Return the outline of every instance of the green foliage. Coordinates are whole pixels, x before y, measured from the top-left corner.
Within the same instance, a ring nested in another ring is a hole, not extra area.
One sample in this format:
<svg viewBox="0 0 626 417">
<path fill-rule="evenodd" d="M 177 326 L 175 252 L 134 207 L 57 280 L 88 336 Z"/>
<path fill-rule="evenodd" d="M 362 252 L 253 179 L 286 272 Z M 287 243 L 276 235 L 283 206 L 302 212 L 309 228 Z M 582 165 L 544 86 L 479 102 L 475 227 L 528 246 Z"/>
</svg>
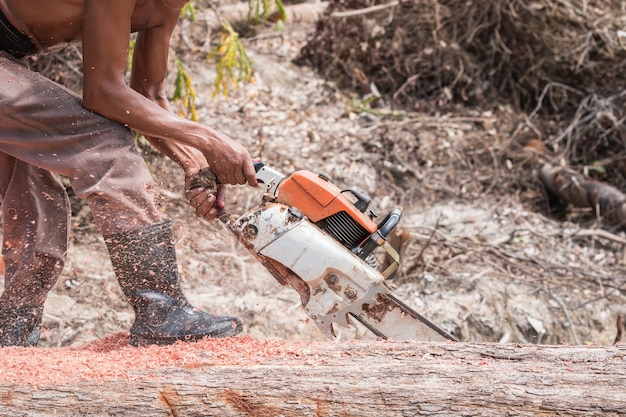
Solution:
<svg viewBox="0 0 626 417">
<path fill-rule="evenodd" d="M 191 1 L 190 1 L 184 5 L 181 11 L 181 18 L 186 18 L 188 19 L 192 22 L 194 22 L 196 17 L 195 10 L 195 1 L 193 0 Z"/>
<path fill-rule="evenodd" d="M 351 113 L 358 114 L 365 113 L 387 118 L 391 118 L 400 119 L 404 118 L 404 114 L 390 110 L 386 110 L 383 108 L 376 108 L 373 106 L 380 98 L 380 96 L 374 95 L 370 95 L 364 98 L 352 97 L 350 101 L 347 105 L 348 108 Z"/>
<path fill-rule="evenodd" d="M 280 0 L 275 0 L 276 7 L 277 7 L 280 18 L 279 20 L 282 22 L 286 21 L 287 17 L 286 11 L 283 2 Z"/>
<path fill-rule="evenodd" d="M 239 86 L 239 82 L 254 82 L 252 71 L 252 62 L 247 53 L 237 33 L 228 22 L 223 22 L 218 45 L 208 54 L 208 59 L 214 59 L 216 62 L 216 72 L 215 89 L 212 96 L 214 97 L 221 93 L 227 98 L 229 94 L 229 84 L 236 90 Z"/>
<path fill-rule="evenodd" d="M 585 171 L 587 171 L 592 170 L 597 172 L 600 174 L 604 175 L 607 173 L 607 169 L 605 165 L 600 161 L 597 160 L 593 162 L 591 166 L 589 166 L 585 167 Z"/>
<path fill-rule="evenodd" d="M 195 90 L 192 84 L 192 80 L 189 74 L 184 67 L 183 63 L 180 59 L 176 59 L 177 74 L 175 81 L 175 90 L 172 98 L 175 103 L 180 104 L 180 108 L 179 115 L 183 117 L 187 117 L 194 121 L 197 121 L 197 116 L 195 104 L 196 94 Z"/>
<path fill-rule="evenodd" d="M 131 71 L 133 55 L 136 42 L 134 38 L 129 41 L 128 54 L 127 64 L 126 68 L 125 73 L 129 73 Z"/>
<path fill-rule="evenodd" d="M 222 22 L 222 29 L 219 34 L 219 40 L 217 46 L 208 54 L 207 59 L 214 59 L 216 67 L 216 79 L 214 85 L 215 89 L 212 95 L 214 97 L 222 93 L 227 99 L 231 87 L 236 90 L 240 83 L 254 83 L 253 70 L 253 64 L 247 53 L 239 35 L 228 22 Z M 273 0 L 277 9 L 276 13 L 271 13 L 270 0 L 248 0 L 249 7 L 248 16 L 248 21 L 257 24 L 262 20 L 275 22 L 278 28 L 282 28 L 282 22 L 286 20 L 286 11 L 282 0 Z"/>
<path fill-rule="evenodd" d="M 277 9 L 277 13 L 271 13 L 270 2 L 269 0 L 248 0 L 249 7 L 248 14 L 248 21 L 250 21 L 258 24 L 262 20 L 269 20 L 271 17 L 273 21 L 279 23 L 286 20 L 286 11 L 282 0 L 274 0 Z"/>
</svg>

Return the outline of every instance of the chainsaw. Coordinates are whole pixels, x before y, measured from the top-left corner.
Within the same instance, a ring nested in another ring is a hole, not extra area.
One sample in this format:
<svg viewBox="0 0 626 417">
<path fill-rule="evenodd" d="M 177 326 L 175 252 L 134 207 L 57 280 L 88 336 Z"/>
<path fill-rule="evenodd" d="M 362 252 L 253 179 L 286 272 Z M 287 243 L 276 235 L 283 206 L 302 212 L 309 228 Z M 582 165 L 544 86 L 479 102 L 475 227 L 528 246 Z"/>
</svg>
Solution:
<svg viewBox="0 0 626 417">
<path fill-rule="evenodd" d="M 434 341 L 456 341 L 456 338 L 415 311 L 395 296 L 386 279 L 399 267 L 399 254 L 386 239 L 401 220 L 401 211 L 396 208 L 376 224 L 377 213 L 368 210 L 372 199 L 366 194 L 352 189 L 342 190 L 332 183 L 327 175 L 306 170 L 299 170 L 287 176 L 259 161 L 255 166 L 258 182 L 265 187 L 260 204 L 237 218 L 226 210 L 221 210 L 218 217 L 237 238 L 281 285 L 290 285 L 299 294 L 304 311 L 323 333 L 332 339 L 336 338 L 335 326 L 352 327 L 355 320 L 378 337 L 384 339 Z M 208 168 L 197 175 L 191 186 L 215 190 L 218 182 L 214 173 Z M 382 252 L 392 261 L 383 269 L 375 255 Z"/>
</svg>

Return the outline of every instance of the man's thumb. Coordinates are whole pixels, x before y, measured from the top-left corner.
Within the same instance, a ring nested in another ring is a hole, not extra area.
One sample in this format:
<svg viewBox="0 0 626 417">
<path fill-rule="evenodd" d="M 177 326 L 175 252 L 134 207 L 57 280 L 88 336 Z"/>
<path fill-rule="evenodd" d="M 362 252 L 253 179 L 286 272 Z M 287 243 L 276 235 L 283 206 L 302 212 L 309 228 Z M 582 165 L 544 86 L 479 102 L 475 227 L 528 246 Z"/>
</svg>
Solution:
<svg viewBox="0 0 626 417">
<path fill-rule="evenodd" d="M 224 196 L 220 194 L 218 194 L 216 198 L 216 200 L 215 205 L 218 210 L 221 210 L 225 208 L 225 205 Z"/>
</svg>

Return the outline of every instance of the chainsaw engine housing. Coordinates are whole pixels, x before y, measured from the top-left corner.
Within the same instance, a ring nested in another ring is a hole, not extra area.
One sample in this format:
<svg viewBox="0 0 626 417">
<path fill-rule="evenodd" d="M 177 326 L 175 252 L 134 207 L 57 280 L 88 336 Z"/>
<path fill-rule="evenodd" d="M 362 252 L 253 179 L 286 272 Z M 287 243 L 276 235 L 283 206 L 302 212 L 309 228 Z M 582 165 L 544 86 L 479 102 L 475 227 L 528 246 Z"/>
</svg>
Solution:
<svg viewBox="0 0 626 417">
<path fill-rule="evenodd" d="M 328 176 L 322 173 L 317 175 L 310 171 L 298 171 L 285 180 L 278 188 L 278 202 L 297 209 L 318 227 L 326 232 L 355 254 L 375 267 L 375 259 L 370 256 L 374 249 L 382 244 L 381 239 L 386 239 L 389 234 L 395 227 L 400 220 L 401 214 L 397 209 L 388 215 L 377 225 L 374 221 L 377 215 L 372 211 L 368 211 L 371 199 L 368 195 L 351 189 L 342 190 L 330 182 Z"/>
</svg>

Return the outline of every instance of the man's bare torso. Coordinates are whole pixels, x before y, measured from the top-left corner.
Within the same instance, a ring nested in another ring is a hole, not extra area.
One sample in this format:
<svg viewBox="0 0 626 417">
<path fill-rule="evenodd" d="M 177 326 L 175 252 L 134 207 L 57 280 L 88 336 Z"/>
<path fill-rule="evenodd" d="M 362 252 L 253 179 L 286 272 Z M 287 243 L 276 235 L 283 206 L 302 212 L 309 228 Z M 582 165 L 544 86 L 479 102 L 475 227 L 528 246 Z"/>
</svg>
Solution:
<svg viewBox="0 0 626 417">
<path fill-rule="evenodd" d="M 83 21 L 86 0 L 0 0 L 0 8 L 5 15 L 17 29 L 33 38 L 38 47 L 48 49 L 74 42 L 81 41 L 84 28 L 89 25 Z M 138 0 L 131 19 L 131 27 L 133 32 L 160 25 L 167 14 L 171 14 L 173 9 L 166 4 L 167 0 Z"/>
</svg>

